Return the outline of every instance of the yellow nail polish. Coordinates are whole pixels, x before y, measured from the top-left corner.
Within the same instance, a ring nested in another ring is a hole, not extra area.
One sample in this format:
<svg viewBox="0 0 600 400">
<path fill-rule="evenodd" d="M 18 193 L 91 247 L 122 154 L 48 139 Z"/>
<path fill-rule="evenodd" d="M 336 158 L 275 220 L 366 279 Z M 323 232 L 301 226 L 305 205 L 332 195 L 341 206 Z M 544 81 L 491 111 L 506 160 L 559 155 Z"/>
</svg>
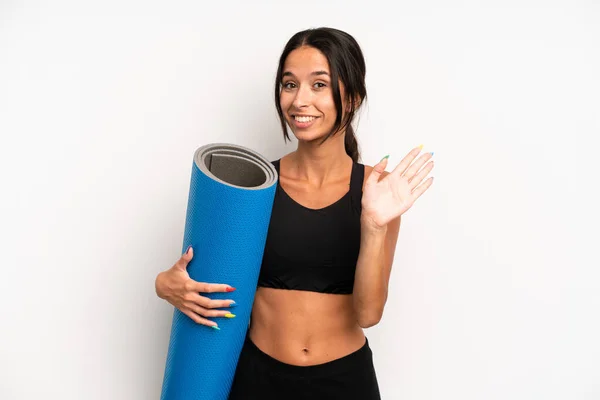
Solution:
<svg viewBox="0 0 600 400">
<path fill-rule="evenodd" d="M 423 148 L 423 144 L 421 144 L 418 146 L 421 151 Z"/>
<path fill-rule="evenodd" d="M 235 316 L 235 315 L 231 313 L 228 313 L 224 315 L 226 318 L 234 318 Z"/>
</svg>

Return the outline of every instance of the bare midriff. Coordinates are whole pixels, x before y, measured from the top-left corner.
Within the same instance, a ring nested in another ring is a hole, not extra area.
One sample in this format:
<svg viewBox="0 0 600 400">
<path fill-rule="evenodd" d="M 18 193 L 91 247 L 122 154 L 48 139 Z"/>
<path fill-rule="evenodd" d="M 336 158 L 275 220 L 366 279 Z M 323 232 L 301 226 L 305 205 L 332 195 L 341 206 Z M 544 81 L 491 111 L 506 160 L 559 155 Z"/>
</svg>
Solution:
<svg viewBox="0 0 600 400">
<path fill-rule="evenodd" d="M 280 361 L 291 365 L 306 366 L 321 364 L 343 357 L 361 348 L 365 343 L 365 336 L 362 328 L 358 325 L 353 306 L 351 294 L 332 294 L 295 290 L 287 290 L 259 287 L 256 292 L 252 312 L 249 334 L 251 340 L 263 352 Z"/>
</svg>

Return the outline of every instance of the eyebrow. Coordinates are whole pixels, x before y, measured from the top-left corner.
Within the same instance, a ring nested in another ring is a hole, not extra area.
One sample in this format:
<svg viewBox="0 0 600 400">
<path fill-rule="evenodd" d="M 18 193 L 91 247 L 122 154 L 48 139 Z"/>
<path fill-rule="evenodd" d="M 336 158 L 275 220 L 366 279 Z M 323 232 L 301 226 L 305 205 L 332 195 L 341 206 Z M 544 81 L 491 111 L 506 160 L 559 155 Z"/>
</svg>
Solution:
<svg viewBox="0 0 600 400">
<path fill-rule="evenodd" d="M 318 71 L 314 71 L 309 75 L 314 76 L 312 75 L 316 76 L 325 75 L 329 76 L 329 74 L 327 71 L 321 70 L 316 70 Z M 289 71 L 285 71 L 282 75 L 282 77 L 289 76 L 295 77 L 293 73 Z"/>
</svg>

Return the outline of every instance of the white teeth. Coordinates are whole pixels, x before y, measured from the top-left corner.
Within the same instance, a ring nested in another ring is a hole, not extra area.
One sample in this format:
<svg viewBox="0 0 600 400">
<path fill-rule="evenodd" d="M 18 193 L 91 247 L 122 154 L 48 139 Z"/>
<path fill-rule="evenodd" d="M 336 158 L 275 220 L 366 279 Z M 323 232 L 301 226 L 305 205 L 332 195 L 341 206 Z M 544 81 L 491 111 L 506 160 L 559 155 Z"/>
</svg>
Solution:
<svg viewBox="0 0 600 400">
<path fill-rule="evenodd" d="M 309 122 L 315 119 L 315 117 L 309 116 L 310 117 L 304 116 L 294 116 L 295 120 L 299 122 Z"/>
</svg>

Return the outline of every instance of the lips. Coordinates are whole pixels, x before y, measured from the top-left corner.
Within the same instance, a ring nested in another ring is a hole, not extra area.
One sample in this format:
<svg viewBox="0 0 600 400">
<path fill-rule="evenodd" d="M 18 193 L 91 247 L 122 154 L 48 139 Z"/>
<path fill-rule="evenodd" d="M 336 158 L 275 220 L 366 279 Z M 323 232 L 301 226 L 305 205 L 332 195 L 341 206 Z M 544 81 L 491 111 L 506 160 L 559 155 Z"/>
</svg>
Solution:
<svg viewBox="0 0 600 400">
<path fill-rule="evenodd" d="M 303 116 L 294 115 L 292 118 L 293 123 L 297 128 L 302 129 L 310 127 L 319 117 L 311 116 Z"/>
<path fill-rule="evenodd" d="M 309 122 L 315 118 L 316 118 L 315 116 L 305 115 L 293 115 L 292 117 L 296 120 L 300 122 Z"/>
</svg>

